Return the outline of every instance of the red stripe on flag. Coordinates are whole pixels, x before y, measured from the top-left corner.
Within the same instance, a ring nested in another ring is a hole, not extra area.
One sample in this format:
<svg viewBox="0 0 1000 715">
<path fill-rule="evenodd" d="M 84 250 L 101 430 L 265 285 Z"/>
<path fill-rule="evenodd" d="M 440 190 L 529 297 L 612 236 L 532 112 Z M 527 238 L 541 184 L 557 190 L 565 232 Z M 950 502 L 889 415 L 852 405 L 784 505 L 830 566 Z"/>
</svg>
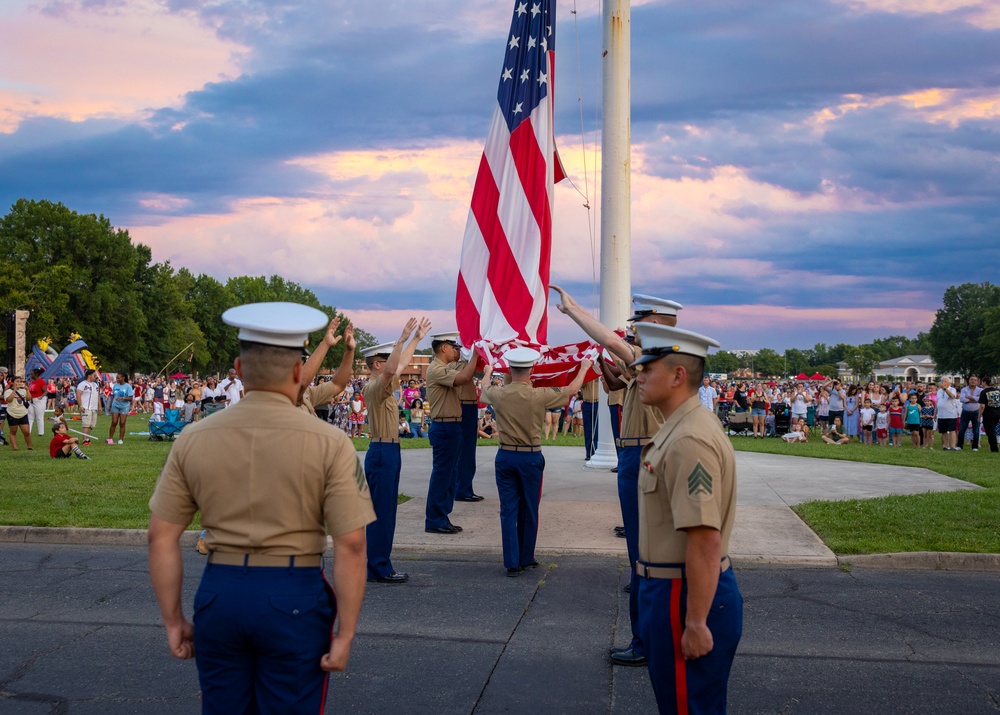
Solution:
<svg viewBox="0 0 1000 715">
<path fill-rule="evenodd" d="M 524 329 L 533 304 L 533 298 L 522 277 L 516 258 L 512 252 L 498 215 L 500 195 L 484 153 L 482 158 L 473 194 L 471 208 L 489 252 L 487 277 L 502 311 L 509 324 L 518 331 L 518 338 L 528 339 Z"/>
<path fill-rule="evenodd" d="M 465 336 L 478 336 L 480 332 L 480 314 L 470 294 L 464 279 L 460 271 L 458 278 L 458 282 L 456 294 L 456 322 L 464 344 L 470 344 L 463 341 L 469 339 Z"/>
<path fill-rule="evenodd" d="M 688 715 L 688 703 L 686 677 L 686 663 L 683 655 L 681 643 L 683 628 L 681 620 L 681 601 L 682 579 L 671 579 L 670 611 L 671 627 L 673 639 L 677 709 L 678 715 Z"/>
<path fill-rule="evenodd" d="M 547 314 L 549 273 L 551 252 L 551 210 L 547 185 L 547 169 L 546 158 L 537 142 L 531 120 L 522 123 L 511 135 L 511 151 L 526 198 L 538 227 L 540 240 L 539 251 L 539 281 L 544 288 L 543 297 L 545 308 L 542 313 L 535 339 L 541 343 L 545 343 L 547 338 Z"/>
</svg>

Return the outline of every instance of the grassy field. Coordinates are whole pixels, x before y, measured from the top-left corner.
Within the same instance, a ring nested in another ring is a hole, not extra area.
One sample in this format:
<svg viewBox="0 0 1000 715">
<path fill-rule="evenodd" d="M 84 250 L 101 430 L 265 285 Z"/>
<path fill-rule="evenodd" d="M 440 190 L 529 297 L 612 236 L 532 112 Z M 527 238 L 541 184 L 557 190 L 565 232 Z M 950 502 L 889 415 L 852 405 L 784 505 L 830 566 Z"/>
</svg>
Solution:
<svg viewBox="0 0 1000 715">
<path fill-rule="evenodd" d="M 915 449 L 907 444 L 899 448 L 871 447 L 855 443 L 837 446 L 814 442 L 790 445 L 779 439 L 756 440 L 733 436 L 732 441 L 737 450 L 924 468 L 985 487 L 984 490 L 935 493 L 833 502 L 813 501 L 793 508 L 836 554 L 861 554 L 918 551 L 953 551 L 983 553 L 1000 553 L 1000 458 L 989 452 L 984 439 L 979 453 L 972 453 L 967 444 L 964 452 L 944 452 L 938 443 L 933 451 Z"/>
<path fill-rule="evenodd" d="M 45 438 L 35 437 L 34 451 L 27 451 L 22 435 L 18 441 L 20 450 L 14 453 L 10 447 L 0 447 L 0 524 L 22 526 L 116 528 L 146 528 L 149 516 L 147 504 L 159 472 L 171 447 L 171 442 L 150 442 L 147 435 L 126 435 L 123 445 L 105 445 L 110 419 L 101 416 L 93 433 L 96 439 L 85 451 L 91 459 L 85 461 L 74 458 L 54 460 L 47 454 L 52 429 L 47 425 Z M 129 418 L 126 431 L 143 432 L 147 430 L 147 422 L 141 414 Z M 404 449 L 430 448 L 428 439 L 403 439 L 401 444 Z M 582 446 L 582 438 L 561 437 L 547 444 Z M 353 439 L 357 450 L 367 450 L 368 439 Z M 70 429 L 80 430 L 79 422 L 70 421 Z M 495 440 L 479 440 L 481 445 L 496 444 Z M 400 504 L 411 498 L 400 494 Z M 201 528 L 197 523 L 190 528 Z"/>
</svg>

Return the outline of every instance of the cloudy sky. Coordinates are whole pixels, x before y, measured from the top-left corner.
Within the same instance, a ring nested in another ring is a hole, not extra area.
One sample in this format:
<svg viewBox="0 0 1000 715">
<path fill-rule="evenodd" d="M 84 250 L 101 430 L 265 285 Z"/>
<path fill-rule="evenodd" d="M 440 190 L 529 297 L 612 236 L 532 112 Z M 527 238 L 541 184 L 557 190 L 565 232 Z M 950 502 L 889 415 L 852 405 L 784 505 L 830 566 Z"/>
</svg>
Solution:
<svg viewBox="0 0 1000 715">
<path fill-rule="evenodd" d="M 101 213 L 153 250 L 154 259 L 216 276 L 280 274 L 311 289 L 381 339 L 392 339 L 407 315 L 428 313 L 438 328 L 451 328 L 459 254 L 472 186 L 492 112 L 513 2 L 508 0 L 3 0 L 0 17 L 0 213 L 20 197 L 60 201 L 80 213 Z M 1000 277 L 1000 5 L 993 0 L 660 0 L 632 1 L 632 288 L 684 302 L 683 326 L 717 337 L 726 348 L 805 347 L 927 331 L 947 286 Z M 597 259 L 600 75 L 599 0 L 560 1 L 557 28 L 556 130 L 562 158 L 573 180 L 557 186 L 552 275 L 585 305 L 598 306 Z M 580 339 L 573 325 L 552 309 L 550 343 Z"/>
</svg>

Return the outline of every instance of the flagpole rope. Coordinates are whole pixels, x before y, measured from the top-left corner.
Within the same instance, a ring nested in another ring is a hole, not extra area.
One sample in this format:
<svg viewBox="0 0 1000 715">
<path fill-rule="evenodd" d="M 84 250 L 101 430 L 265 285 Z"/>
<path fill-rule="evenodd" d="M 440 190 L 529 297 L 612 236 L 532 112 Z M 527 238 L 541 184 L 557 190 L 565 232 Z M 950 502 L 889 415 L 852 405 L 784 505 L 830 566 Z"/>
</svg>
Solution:
<svg viewBox="0 0 1000 715">
<path fill-rule="evenodd" d="M 599 296 L 599 289 L 597 263 L 596 218 L 590 196 L 591 181 L 588 168 L 587 157 L 586 134 L 583 105 L 582 78 L 582 69 L 577 2 L 574 0 L 572 14 L 574 18 L 574 26 L 577 61 L 578 89 L 578 105 L 580 118 L 581 146 L 581 154 L 583 159 L 584 191 L 581 191 L 570 178 L 571 185 L 584 199 L 584 206 L 588 213 L 587 222 L 592 262 L 592 277 L 591 294 L 596 306 Z M 594 147 L 594 164 L 595 168 L 594 187 L 596 192 L 596 185 L 597 145 L 595 140 Z M 599 116 L 596 111 L 600 104 L 595 101 L 595 126 L 599 126 Z M 598 30 L 600 30 L 601 2 L 597 0 L 598 8 Z M 595 97 L 599 96 L 599 85 Z M 594 76 L 599 76 L 599 72 Z"/>
</svg>

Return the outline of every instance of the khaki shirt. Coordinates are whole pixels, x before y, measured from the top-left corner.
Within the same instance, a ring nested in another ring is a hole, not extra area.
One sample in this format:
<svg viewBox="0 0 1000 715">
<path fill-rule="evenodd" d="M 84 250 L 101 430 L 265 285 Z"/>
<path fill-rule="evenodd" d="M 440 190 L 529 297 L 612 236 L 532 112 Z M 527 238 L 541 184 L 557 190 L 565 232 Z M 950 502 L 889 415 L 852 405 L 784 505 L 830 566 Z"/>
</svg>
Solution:
<svg viewBox="0 0 1000 715">
<path fill-rule="evenodd" d="M 594 379 L 583 384 L 582 390 L 583 400 L 590 403 L 598 402 L 600 398 L 600 379 Z"/>
<path fill-rule="evenodd" d="M 651 442 L 644 447 L 639 474 L 639 556 L 642 561 L 659 564 L 684 563 L 686 558 L 686 534 L 683 529 L 696 526 L 708 526 L 721 531 L 721 555 L 727 555 L 736 511 L 736 475 L 734 450 L 713 413 L 704 409 L 696 395 L 680 406 L 661 427 Z"/>
<path fill-rule="evenodd" d="M 524 382 L 512 382 L 502 387 L 489 385 L 483 392 L 481 398 L 483 402 L 494 406 L 498 428 L 502 444 L 516 446 L 540 446 L 546 410 L 564 406 L 568 398 L 565 390 L 561 388 L 536 388 Z"/>
<path fill-rule="evenodd" d="M 654 435 L 663 423 L 663 419 L 659 409 L 642 403 L 639 398 L 639 392 L 635 369 L 616 356 L 614 361 L 621 372 L 621 379 L 626 382 L 624 393 L 620 434 L 620 439 L 649 439 Z M 641 350 L 638 346 L 630 345 L 635 361 L 641 354 Z"/>
<path fill-rule="evenodd" d="M 465 403 L 479 401 L 479 392 L 473 379 L 468 384 L 457 387 L 460 402 Z M 457 373 L 467 365 L 468 361 L 460 361 L 453 364 Z"/>
<path fill-rule="evenodd" d="M 615 390 L 609 391 L 608 396 L 608 406 L 619 406 L 623 404 L 625 391 L 622 389 Z"/>
<path fill-rule="evenodd" d="M 394 376 L 381 375 L 371 377 L 361 390 L 368 412 L 368 419 L 371 437 L 383 439 L 394 438 L 399 439 L 399 427 L 398 406 L 394 396 L 391 381 Z"/>
<path fill-rule="evenodd" d="M 316 417 L 316 408 L 321 407 L 331 402 L 344 389 L 338 387 L 332 379 L 318 385 L 307 387 L 303 394 L 299 408 Z"/>
<path fill-rule="evenodd" d="M 435 357 L 429 364 L 426 377 L 427 393 L 427 400 L 430 404 L 430 415 L 432 419 L 449 418 L 461 418 L 461 406 L 458 388 L 454 387 L 454 381 L 458 371 L 455 363 L 447 364 Z"/>
<path fill-rule="evenodd" d="M 274 392 L 250 391 L 243 400 L 203 421 L 188 426 L 178 437 L 169 454 L 149 503 L 152 514 L 171 523 L 188 525 L 199 509 L 208 547 L 226 552 L 259 553 L 284 556 L 322 554 L 326 547 L 326 533 L 338 536 L 365 526 L 375 518 L 365 478 L 352 443 L 343 432 L 295 407 L 285 396 Z"/>
</svg>

